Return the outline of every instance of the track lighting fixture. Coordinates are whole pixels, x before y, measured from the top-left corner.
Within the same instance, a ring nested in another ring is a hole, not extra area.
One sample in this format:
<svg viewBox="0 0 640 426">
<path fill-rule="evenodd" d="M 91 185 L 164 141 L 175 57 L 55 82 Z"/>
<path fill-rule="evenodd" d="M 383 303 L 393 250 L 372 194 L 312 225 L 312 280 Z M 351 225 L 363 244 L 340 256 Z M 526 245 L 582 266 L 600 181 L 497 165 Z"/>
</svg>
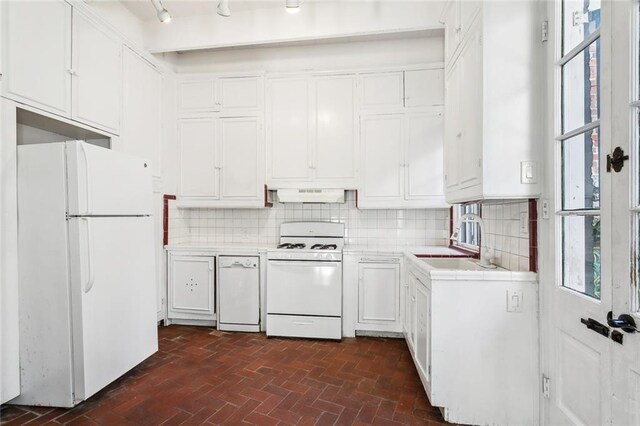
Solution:
<svg viewBox="0 0 640 426">
<path fill-rule="evenodd" d="M 229 17 L 231 14 L 229 7 L 228 0 L 220 0 L 220 1 L 217 7 L 217 14 L 224 17 Z"/>
<path fill-rule="evenodd" d="M 300 1 L 298 0 L 286 0 L 286 11 L 289 13 L 294 14 L 299 12 L 300 8 Z"/>
<path fill-rule="evenodd" d="M 151 0 L 151 2 L 156 10 L 158 18 L 162 23 L 167 23 L 171 21 L 171 17 L 169 13 L 163 6 L 160 0 Z"/>
</svg>

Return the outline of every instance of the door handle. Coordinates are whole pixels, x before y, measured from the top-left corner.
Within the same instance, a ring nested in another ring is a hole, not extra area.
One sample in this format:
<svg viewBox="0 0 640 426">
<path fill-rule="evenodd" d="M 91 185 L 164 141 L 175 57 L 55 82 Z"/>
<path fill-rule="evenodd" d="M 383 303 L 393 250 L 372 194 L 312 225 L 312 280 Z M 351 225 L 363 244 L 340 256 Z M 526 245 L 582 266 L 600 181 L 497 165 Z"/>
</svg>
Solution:
<svg viewBox="0 0 640 426">
<path fill-rule="evenodd" d="M 84 293 L 90 292 L 93 287 L 95 280 L 95 271 L 92 262 L 92 238 L 90 220 L 87 218 L 81 218 L 86 222 L 87 228 L 87 251 L 88 267 L 87 265 L 88 271 L 88 279 L 84 289 Z"/>
<path fill-rule="evenodd" d="M 607 164 L 606 168 L 607 172 L 611 172 L 612 168 L 615 172 L 619 172 L 622 170 L 625 161 L 629 160 L 629 155 L 624 155 L 624 150 L 620 147 L 616 147 L 612 154 L 608 154 L 606 158 Z"/>
<path fill-rule="evenodd" d="M 610 327 L 615 328 L 622 328 L 622 330 L 628 333 L 633 333 L 638 331 L 634 318 L 628 314 L 623 314 L 619 315 L 617 319 L 613 319 L 613 312 L 609 311 L 607 315 L 607 323 Z"/>
</svg>

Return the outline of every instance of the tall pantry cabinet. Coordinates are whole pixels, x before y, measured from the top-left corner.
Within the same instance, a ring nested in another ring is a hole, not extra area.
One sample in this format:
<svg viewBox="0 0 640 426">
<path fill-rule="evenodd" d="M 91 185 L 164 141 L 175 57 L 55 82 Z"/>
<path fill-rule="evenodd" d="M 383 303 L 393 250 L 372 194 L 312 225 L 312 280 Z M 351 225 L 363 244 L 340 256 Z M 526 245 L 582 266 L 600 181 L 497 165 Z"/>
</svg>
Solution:
<svg viewBox="0 0 640 426">
<path fill-rule="evenodd" d="M 448 3 L 443 15 L 445 26 L 445 96 L 444 165 L 446 200 L 451 203 L 488 199 L 502 199 L 535 197 L 541 193 L 540 162 L 543 140 L 543 126 L 540 122 L 542 102 L 542 74 L 538 72 L 544 54 L 536 2 L 485 2 L 454 0 Z"/>
</svg>

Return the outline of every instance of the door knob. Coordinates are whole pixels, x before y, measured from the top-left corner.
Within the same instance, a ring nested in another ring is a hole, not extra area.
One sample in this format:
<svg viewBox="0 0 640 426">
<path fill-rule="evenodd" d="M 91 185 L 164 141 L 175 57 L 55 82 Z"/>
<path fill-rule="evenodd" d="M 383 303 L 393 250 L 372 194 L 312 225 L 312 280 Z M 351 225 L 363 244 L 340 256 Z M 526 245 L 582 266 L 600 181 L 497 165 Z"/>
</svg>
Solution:
<svg viewBox="0 0 640 426">
<path fill-rule="evenodd" d="M 615 328 L 622 328 L 622 330 L 629 333 L 633 333 L 637 331 L 636 324 L 634 319 L 631 315 L 627 314 L 622 314 L 616 319 L 614 319 L 612 311 L 609 311 L 607 315 L 607 323 L 610 327 Z"/>
</svg>

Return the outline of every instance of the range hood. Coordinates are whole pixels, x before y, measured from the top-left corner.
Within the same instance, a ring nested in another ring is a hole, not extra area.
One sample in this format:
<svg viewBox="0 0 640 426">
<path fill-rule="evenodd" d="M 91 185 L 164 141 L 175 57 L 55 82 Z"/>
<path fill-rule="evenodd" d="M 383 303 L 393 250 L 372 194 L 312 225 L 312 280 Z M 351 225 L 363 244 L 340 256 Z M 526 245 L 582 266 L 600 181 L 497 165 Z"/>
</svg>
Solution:
<svg viewBox="0 0 640 426">
<path fill-rule="evenodd" d="M 345 203 L 345 189 L 278 189 L 277 192 L 278 201 L 282 203 Z"/>
</svg>

